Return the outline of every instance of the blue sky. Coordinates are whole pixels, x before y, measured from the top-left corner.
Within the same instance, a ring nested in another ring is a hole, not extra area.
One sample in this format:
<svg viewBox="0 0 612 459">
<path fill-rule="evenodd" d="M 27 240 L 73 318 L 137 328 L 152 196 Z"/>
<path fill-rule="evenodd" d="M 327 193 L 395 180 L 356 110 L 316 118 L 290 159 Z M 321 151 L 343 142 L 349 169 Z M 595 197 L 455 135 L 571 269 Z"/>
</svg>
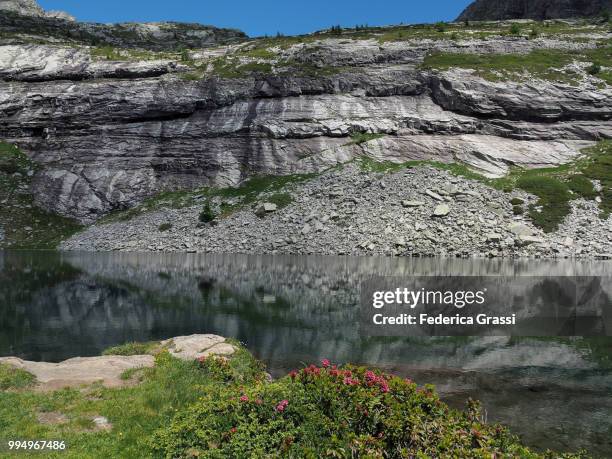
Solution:
<svg viewBox="0 0 612 459">
<path fill-rule="evenodd" d="M 472 0 L 430 0 L 426 1 L 404 0 L 259 0 L 172 0 L 39 0 L 40 5 L 47 10 L 64 10 L 83 21 L 103 22 L 150 21 L 173 21 L 196 22 L 224 27 L 239 28 L 251 36 L 272 35 L 281 32 L 285 34 L 297 34 L 310 32 L 338 24 L 348 27 L 358 24 L 381 25 L 404 23 L 417 23 L 453 20 Z"/>
</svg>

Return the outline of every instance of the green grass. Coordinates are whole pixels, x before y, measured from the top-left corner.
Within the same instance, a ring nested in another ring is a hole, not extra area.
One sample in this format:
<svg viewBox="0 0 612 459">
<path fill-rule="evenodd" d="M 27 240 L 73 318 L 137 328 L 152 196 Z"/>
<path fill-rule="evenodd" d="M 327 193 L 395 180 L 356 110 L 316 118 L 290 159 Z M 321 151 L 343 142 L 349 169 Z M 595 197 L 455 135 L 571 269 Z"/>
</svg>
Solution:
<svg viewBox="0 0 612 459">
<path fill-rule="evenodd" d="M 272 195 L 265 198 L 266 202 L 269 202 L 277 205 L 278 209 L 281 209 L 288 206 L 293 202 L 293 198 L 291 194 L 287 193 L 276 193 Z"/>
<path fill-rule="evenodd" d="M 254 47 L 256 48 L 249 49 L 240 53 L 247 57 L 258 59 L 266 59 L 270 60 L 276 58 L 277 54 L 266 47 Z"/>
<path fill-rule="evenodd" d="M 356 133 L 351 136 L 351 144 L 355 144 L 358 145 L 374 140 L 382 138 L 386 135 L 385 134 L 371 133 L 365 133 L 359 132 L 361 133 Z"/>
<path fill-rule="evenodd" d="M 48 393 L 42 393 L 24 390 L 16 391 L 0 391 L 0 429 L 3 438 L 65 440 L 69 447 L 67 451 L 56 454 L 45 454 L 44 458 L 90 459 L 102 457 L 128 459 L 153 456 L 153 450 L 149 439 L 155 431 L 169 424 L 177 412 L 182 411 L 202 397 L 218 393 L 225 388 L 215 377 L 204 372 L 197 362 L 186 362 L 173 358 L 166 351 L 155 356 L 156 364 L 154 368 L 138 369 L 138 378 L 143 380 L 139 385 L 118 389 L 108 389 L 96 384 L 84 389 L 69 389 Z M 230 371 L 233 377 L 242 384 L 252 383 L 255 379 L 264 377 L 260 363 L 242 348 L 229 361 Z M 37 413 L 56 412 L 65 415 L 69 422 L 62 425 L 42 424 L 37 421 Z M 111 432 L 91 431 L 91 420 L 96 416 L 105 416 L 114 427 Z M 126 379 L 134 378 L 136 371 L 126 375 Z M 2 457 L 24 457 L 22 453 L 12 456 L 8 454 Z"/>
<path fill-rule="evenodd" d="M 130 343 L 126 343 L 122 345 L 117 346 L 106 349 L 103 353 L 103 355 L 115 355 L 124 356 L 143 355 L 150 354 L 154 352 L 160 348 L 159 342 L 146 342 L 144 343 L 132 342 Z"/>
<path fill-rule="evenodd" d="M 556 70 L 571 63 L 575 60 L 586 62 L 597 62 L 605 66 L 612 66 L 612 46 L 608 44 L 598 48 L 579 51 L 557 50 L 535 50 L 527 54 L 473 54 L 434 52 L 426 56 L 421 68 L 427 69 L 446 70 L 454 67 L 472 69 L 480 76 L 491 81 L 515 80 L 522 78 L 525 72 L 532 76 L 547 80 L 575 84 L 578 80 L 578 75 L 560 70 Z M 596 76 L 607 82 L 610 75 L 600 71 Z"/>
<path fill-rule="evenodd" d="M 237 187 L 219 188 L 212 188 L 208 187 L 186 191 L 164 192 L 147 199 L 140 205 L 127 210 L 116 211 L 99 220 L 101 224 L 124 221 L 128 221 L 147 212 L 151 212 L 164 208 L 171 208 L 178 209 L 201 204 L 205 207 L 207 202 L 211 210 L 205 213 L 212 219 L 226 216 L 260 200 L 263 194 L 284 194 L 296 185 L 307 181 L 317 176 L 317 174 L 292 174 L 294 175 L 270 176 L 256 176 L 247 180 Z M 221 199 L 220 215 L 216 214 L 210 203 L 213 198 Z M 286 202 L 287 198 L 282 196 L 272 199 L 278 199 L 282 202 Z"/>
<path fill-rule="evenodd" d="M 76 221 L 45 211 L 36 205 L 29 189 L 32 174 L 36 173 L 38 166 L 16 147 L 6 143 L 0 142 L 0 204 L 0 226 L 4 231 L 4 238 L 0 243 L 0 248 L 31 249 L 55 249 L 59 243 L 82 229 L 81 225 Z"/>
<path fill-rule="evenodd" d="M 17 389 L 23 389 L 31 386 L 36 383 L 36 379 L 33 375 L 26 371 L 19 369 L 7 364 L 0 364 L 0 391 L 3 391 Z"/>
<path fill-rule="evenodd" d="M 586 158 L 579 162 L 578 167 L 582 174 L 589 179 L 600 181 L 602 188 L 601 196 L 602 200 L 600 207 L 602 213 L 602 217 L 607 218 L 612 212 L 612 140 L 606 140 L 600 142 L 595 146 L 586 150 L 587 155 Z"/>
<path fill-rule="evenodd" d="M 546 232 L 553 232 L 571 211 L 569 202 L 571 198 L 568 186 L 564 183 L 556 178 L 544 175 L 525 174 L 518 178 L 516 185 L 519 188 L 540 198 L 536 206 L 530 206 L 529 215 L 534 224 L 542 229 Z"/>
<path fill-rule="evenodd" d="M 214 75 L 218 76 L 218 77 L 231 79 L 244 78 L 257 73 L 262 73 L 267 74 L 272 73 L 273 67 L 271 63 L 265 62 L 255 62 L 241 63 L 238 59 L 234 58 L 221 57 L 214 60 L 213 63 Z"/>
</svg>

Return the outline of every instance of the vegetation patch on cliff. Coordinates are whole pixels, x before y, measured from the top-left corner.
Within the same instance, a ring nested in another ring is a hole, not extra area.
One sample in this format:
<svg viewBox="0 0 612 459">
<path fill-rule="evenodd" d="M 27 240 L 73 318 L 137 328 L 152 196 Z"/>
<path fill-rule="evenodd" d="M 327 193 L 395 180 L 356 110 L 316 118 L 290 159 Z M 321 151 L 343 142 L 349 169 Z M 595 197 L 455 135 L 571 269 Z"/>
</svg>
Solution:
<svg viewBox="0 0 612 459">
<path fill-rule="evenodd" d="M 574 84 L 581 79 L 580 75 L 572 70 L 563 69 L 574 61 L 582 62 L 591 69 L 598 69 L 600 70 L 587 72 L 607 83 L 611 82 L 609 71 L 601 71 L 602 66 L 608 68 L 612 67 L 612 46 L 607 43 L 597 48 L 578 51 L 548 49 L 544 50 L 534 50 L 527 54 L 478 54 L 433 52 L 426 57 L 422 65 L 423 69 L 447 70 L 451 68 L 463 68 L 475 70 L 479 76 L 491 81 L 517 80 L 533 76 L 547 80 Z"/>
<path fill-rule="evenodd" d="M 547 232 L 555 232 L 571 210 L 570 201 L 580 198 L 599 201 L 602 219 L 608 218 L 612 212 L 612 141 L 604 140 L 592 147 L 584 150 L 582 156 L 573 162 L 552 168 L 525 169 L 513 167 L 507 176 L 495 179 L 487 178 L 463 164 L 432 161 L 411 161 L 400 163 L 375 161 L 369 158 L 360 158 L 361 167 L 365 170 L 377 172 L 394 172 L 407 167 L 418 167 L 429 166 L 448 171 L 456 175 L 485 183 L 490 186 L 510 193 L 515 189 L 521 189 L 540 198 L 537 204 L 529 207 L 527 214 L 535 225 Z M 514 213 L 523 213 L 523 208 L 518 203 Z"/>
<path fill-rule="evenodd" d="M 16 146 L 6 143 L 0 142 L 0 248 L 37 249 L 55 249 L 59 243 L 81 229 L 81 225 L 71 219 L 64 218 L 46 211 L 36 205 L 30 191 L 30 182 L 38 167 L 22 152 Z"/>
<path fill-rule="evenodd" d="M 274 202 L 281 207 L 286 205 L 288 191 L 298 184 L 314 178 L 317 174 L 291 174 L 278 176 L 255 176 L 243 182 L 239 186 L 222 188 L 206 187 L 190 191 L 163 192 L 146 200 L 140 205 L 127 210 L 116 211 L 101 219 L 99 223 L 109 223 L 117 221 L 128 221 L 144 213 L 151 212 L 164 208 L 183 208 L 201 204 L 206 215 L 203 222 L 208 222 L 220 216 L 225 216 L 265 198 L 267 201 Z M 208 205 L 208 210 L 204 208 Z M 218 205 L 214 206 L 215 201 Z"/>
</svg>

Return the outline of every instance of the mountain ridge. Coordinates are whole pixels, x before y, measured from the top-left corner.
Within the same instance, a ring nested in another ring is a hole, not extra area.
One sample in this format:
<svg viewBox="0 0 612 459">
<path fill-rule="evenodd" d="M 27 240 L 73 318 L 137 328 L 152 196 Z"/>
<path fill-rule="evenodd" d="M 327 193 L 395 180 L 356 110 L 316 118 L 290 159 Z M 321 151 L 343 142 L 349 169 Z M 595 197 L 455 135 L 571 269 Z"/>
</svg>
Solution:
<svg viewBox="0 0 612 459">
<path fill-rule="evenodd" d="M 476 0 L 465 9 L 458 17 L 456 21 L 470 21 L 525 19 L 545 20 L 550 19 L 561 19 L 579 17 L 591 17 L 603 14 L 606 11 L 612 11 L 612 0 Z"/>
</svg>

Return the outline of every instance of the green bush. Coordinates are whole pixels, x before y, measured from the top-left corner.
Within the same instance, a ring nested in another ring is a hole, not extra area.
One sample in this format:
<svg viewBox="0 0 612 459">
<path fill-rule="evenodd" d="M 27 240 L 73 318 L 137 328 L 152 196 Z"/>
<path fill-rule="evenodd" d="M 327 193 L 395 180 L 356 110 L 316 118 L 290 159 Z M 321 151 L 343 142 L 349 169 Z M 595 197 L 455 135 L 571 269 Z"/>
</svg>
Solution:
<svg viewBox="0 0 612 459">
<path fill-rule="evenodd" d="M 600 64 L 593 62 L 587 69 L 587 73 L 588 73 L 593 76 L 601 73 L 601 68 Z"/>
<path fill-rule="evenodd" d="M 540 33 L 538 29 L 535 27 L 533 27 L 530 32 L 529 34 L 529 38 L 531 39 L 535 39 L 539 37 Z"/>
<path fill-rule="evenodd" d="M 308 458 L 325 457 L 348 458 L 354 457 L 389 458 L 459 457 L 464 458 L 503 457 L 544 458 L 522 446 L 502 426 L 484 424 L 477 403 L 470 402 L 467 412 L 454 411 L 441 402 L 431 386 L 419 388 L 412 381 L 359 367 L 349 366 L 338 368 L 325 361 L 321 367 L 311 366 L 271 383 L 259 383 L 246 387 L 239 385 L 228 386 L 225 392 L 205 396 L 188 409 L 178 413 L 168 426 L 157 431 L 153 438 L 154 450 L 163 457 L 236 458 L 261 457 L 293 457 Z M 221 382 L 232 381 L 227 362 L 218 358 L 208 358 L 201 363 L 208 375 L 217 375 Z"/>
<path fill-rule="evenodd" d="M 289 193 L 277 193 L 266 198 L 266 201 L 271 203 L 276 204 L 279 209 L 286 207 L 293 202 L 293 196 Z"/>
<path fill-rule="evenodd" d="M 169 223 L 164 223 L 160 225 L 159 224 L 158 230 L 161 232 L 165 232 L 170 230 L 171 228 L 172 230 L 173 225 Z"/>
<path fill-rule="evenodd" d="M 525 191 L 539 197 L 538 206 L 530 206 L 529 211 L 529 215 L 534 224 L 542 229 L 546 232 L 554 232 L 570 212 L 571 208 L 569 204 L 571 197 L 568 186 L 556 178 L 543 175 L 530 175 L 523 175 L 518 179 L 516 185 Z M 541 207 L 541 211 L 536 209 L 536 207 Z"/>
<path fill-rule="evenodd" d="M 4 142 L 0 142 L 0 171 L 9 174 L 20 173 L 24 173 L 27 168 L 29 161 L 27 157 L 15 146 Z"/>
<path fill-rule="evenodd" d="M 187 50 L 185 49 L 181 51 L 181 55 L 180 55 L 182 63 L 183 62 L 191 62 L 192 60 L 190 52 Z"/>
<path fill-rule="evenodd" d="M 522 199 L 517 197 L 513 197 L 510 202 L 513 206 L 520 205 L 524 204 L 525 201 Z"/>
<path fill-rule="evenodd" d="M 588 156 L 587 160 L 581 165 L 581 171 L 583 175 L 591 180 L 598 180 L 602 187 L 602 191 L 601 195 L 602 201 L 600 205 L 601 212 L 602 217 L 607 218 L 612 212 L 612 140 L 604 140 L 587 150 Z"/>
<path fill-rule="evenodd" d="M 521 32 L 521 28 L 519 24 L 517 23 L 513 23 L 510 28 L 510 34 L 515 35 L 519 35 Z"/>
<path fill-rule="evenodd" d="M 351 144 L 361 145 L 362 144 L 374 140 L 379 139 L 384 137 L 384 134 L 376 133 L 368 133 L 360 132 L 351 135 Z"/>
<path fill-rule="evenodd" d="M 513 214 L 516 215 L 520 215 L 524 214 L 524 209 L 522 206 L 518 205 L 514 205 L 513 208 Z"/>
<path fill-rule="evenodd" d="M 586 199 L 594 199 L 598 194 L 592 182 L 586 177 L 582 175 L 572 175 L 567 181 L 569 189 L 576 194 Z"/>
<path fill-rule="evenodd" d="M 21 389 L 26 388 L 32 385 L 36 382 L 36 378 L 28 372 L 6 364 L 0 364 L 0 391 L 12 389 Z"/>
<path fill-rule="evenodd" d="M 437 22 L 435 25 L 435 30 L 438 32 L 445 32 L 447 29 L 447 24 L 443 22 Z"/>
<path fill-rule="evenodd" d="M 199 221 L 203 223 L 209 223 L 216 219 L 216 215 L 211 206 L 209 202 L 206 202 L 199 216 Z"/>
</svg>

